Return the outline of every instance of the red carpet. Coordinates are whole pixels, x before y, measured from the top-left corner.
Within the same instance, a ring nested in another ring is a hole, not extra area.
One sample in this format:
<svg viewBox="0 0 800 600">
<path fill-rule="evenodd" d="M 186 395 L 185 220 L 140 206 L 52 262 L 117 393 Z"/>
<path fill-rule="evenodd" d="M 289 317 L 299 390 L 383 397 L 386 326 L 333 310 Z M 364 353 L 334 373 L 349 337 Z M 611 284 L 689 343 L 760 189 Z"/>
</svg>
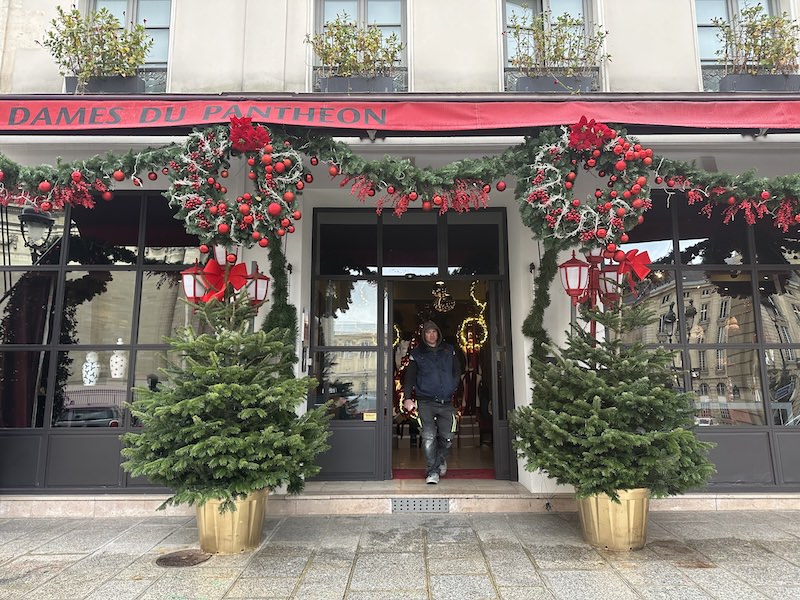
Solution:
<svg viewBox="0 0 800 600">
<path fill-rule="evenodd" d="M 448 469 L 447 474 L 441 479 L 444 481 L 451 479 L 495 479 L 495 473 L 494 469 Z M 394 479 L 425 479 L 426 475 L 425 469 L 409 469 L 393 469 L 392 474 Z"/>
</svg>

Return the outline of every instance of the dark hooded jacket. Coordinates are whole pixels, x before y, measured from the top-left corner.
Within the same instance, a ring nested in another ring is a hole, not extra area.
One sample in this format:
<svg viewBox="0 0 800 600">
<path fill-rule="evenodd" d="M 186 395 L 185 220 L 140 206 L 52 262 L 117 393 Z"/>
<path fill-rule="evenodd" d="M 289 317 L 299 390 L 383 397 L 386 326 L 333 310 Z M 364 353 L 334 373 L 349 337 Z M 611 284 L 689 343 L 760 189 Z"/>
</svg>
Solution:
<svg viewBox="0 0 800 600">
<path fill-rule="evenodd" d="M 410 352 L 410 359 L 405 373 L 404 384 L 404 395 L 410 399 L 412 389 L 416 389 L 416 399 L 421 400 L 435 400 L 448 403 L 458 387 L 460 376 L 460 365 L 455 353 L 454 347 L 443 341 L 441 331 L 433 321 L 426 321 L 423 326 L 423 338 L 421 343 Z M 428 346 L 424 338 L 424 332 L 429 329 L 435 329 L 439 335 L 436 346 Z"/>
</svg>

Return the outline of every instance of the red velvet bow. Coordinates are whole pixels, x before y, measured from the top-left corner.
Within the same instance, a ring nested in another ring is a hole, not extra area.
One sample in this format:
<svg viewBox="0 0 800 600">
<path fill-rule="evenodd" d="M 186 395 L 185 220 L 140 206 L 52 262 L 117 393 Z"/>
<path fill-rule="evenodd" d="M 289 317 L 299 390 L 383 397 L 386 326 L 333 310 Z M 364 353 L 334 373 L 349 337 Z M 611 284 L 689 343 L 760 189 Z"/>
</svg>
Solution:
<svg viewBox="0 0 800 600">
<path fill-rule="evenodd" d="M 241 289 L 247 282 L 247 271 L 245 263 L 239 263 L 228 268 L 225 268 L 212 258 L 210 258 L 203 269 L 203 275 L 208 285 L 208 290 L 202 298 L 202 302 L 209 302 L 212 298 L 223 301 L 226 287 L 229 283 L 236 290 Z"/>
<path fill-rule="evenodd" d="M 618 272 L 623 275 L 627 273 L 632 291 L 635 287 L 634 274 L 639 281 L 643 280 L 649 273 L 651 269 L 648 266 L 651 261 L 648 251 L 639 252 L 637 249 L 630 249 L 621 261 L 618 268 Z"/>
</svg>

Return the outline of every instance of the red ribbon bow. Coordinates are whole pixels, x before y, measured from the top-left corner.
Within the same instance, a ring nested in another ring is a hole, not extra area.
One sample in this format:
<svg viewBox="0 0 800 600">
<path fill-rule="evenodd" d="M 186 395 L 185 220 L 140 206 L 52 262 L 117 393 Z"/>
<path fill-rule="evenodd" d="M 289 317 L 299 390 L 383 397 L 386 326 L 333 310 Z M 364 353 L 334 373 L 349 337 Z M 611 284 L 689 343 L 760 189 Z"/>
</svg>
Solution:
<svg viewBox="0 0 800 600">
<path fill-rule="evenodd" d="M 203 268 L 203 275 L 208 286 L 208 290 L 202 298 L 202 302 L 207 302 L 212 299 L 223 300 L 226 288 L 229 283 L 236 290 L 241 289 L 247 282 L 247 271 L 245 263 L 239 263 L 230 267 L 224 267 L 211 257 Z"/>
<path fill-rule="evenodd" d="M 631 289 L 633 292 L 635 287 L 634 274 L 640 282 L 648 275 L 651 270 L 648 265 L 651 261 L 648 251 L 639 252 L 638 250 L 633 249 L 628 251 L 620 262 L 618 272 L 623 275 L 627 273 Z"/>
</svg>

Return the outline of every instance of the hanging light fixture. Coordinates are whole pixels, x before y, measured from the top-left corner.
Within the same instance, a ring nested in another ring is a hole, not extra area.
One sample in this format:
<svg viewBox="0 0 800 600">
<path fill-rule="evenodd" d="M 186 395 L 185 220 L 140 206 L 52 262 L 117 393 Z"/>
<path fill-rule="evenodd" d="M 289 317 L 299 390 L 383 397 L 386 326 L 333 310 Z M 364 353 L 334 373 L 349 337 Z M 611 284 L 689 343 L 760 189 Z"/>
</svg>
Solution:
<svg viewBox="0 0 800 600">
<path fill-rule="evenodd" d="M 446 288 L 444 281 L 437 281 L 435 287 L 432 292 L 435 298 L 433 306 L 436 311 L 443 313 L 448 312 L 454 309 L 456 303 Z"/>
<path fill-rule="evenodd" d="M 20 222 L 21 233 L 24 245 L 30 249 L 37 257 L 46 246 L 50 239 L 55 220 L 49 212 L 40 210 L 33 206 L 28 205 L 24 207 L 18 218 Z"/>
</svg>

